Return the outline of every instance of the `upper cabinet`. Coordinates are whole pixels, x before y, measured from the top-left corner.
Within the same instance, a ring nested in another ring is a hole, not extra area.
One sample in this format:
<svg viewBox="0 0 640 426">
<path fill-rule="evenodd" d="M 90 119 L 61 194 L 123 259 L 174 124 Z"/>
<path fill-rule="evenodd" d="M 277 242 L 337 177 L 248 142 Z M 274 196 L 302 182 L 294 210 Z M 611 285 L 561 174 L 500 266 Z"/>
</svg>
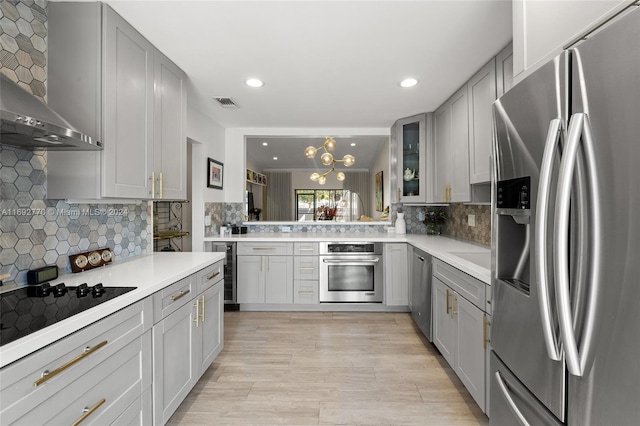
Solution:
<svg viewBox="0 0 640 426">
<path fill-rule="evenodd" d="M 466 202 L 470 201 L 471 194 L 469 182 L 469 120 L 468 87 L 466 84 L 434 112 L 434 144 L 435 152 L 434 157 L 435 161 L 434 202 Z"/>
<path fill-rule="evenodd" d="M 494 58 L 477 72 L 468 82 L 469 132 L 469 176 L 471 184 L 490 182 L 491 169 L 492 112 L 492 104 L 496 99 L 496 59 Z"/>
<path fill-rule="evenodd" d="M 186 75 L 107 5 L 99 3 L 65 3 L 51 2 L 49 6 L 49 103 L 72 123 L 86 133 L 103 142 L 104 150 L 100 152 L 51 152 L 48 159 L 48 198 L 98 199 L 103 198 L 160 199 L 181 199 L 186 197 Z"/>
<path fill-rule="evenodd" d="M 392 161 L 391 170 L 395 169 L 396 185 L 391 185 L 396 191 L 394 202 L 409 203 L 426 203 L 432 201 L 432 192 L 430 186 L 432 171 L 432 134 L 431 130 L 432 124 L 432 113 L 427 113 L 401 119 L 397 121 L 392 129 L 391 150 L 396 154 L 391 156 Z"/>
<path fill-rule="evenodd" d="M 523 79 L 537 68 L 550 60 L 568 46 L 634 2 L 633 0 L 592 1 L 588 0 L 570 1 L 550 1 L 521 0 L 513 2 L 513 51 L 514 77 L 516 82 Z"/>
<path fill-rule="evenodd" d="M 501 97 L 505 93 L 513 86 L 513 56 L 512 43 L 510 43 L 495 57 L 496 67 L 496 84 L 497 98 Z"/>
<path fill-rule="evenodd" d="M 434 137 L 434 181 L 433 190 L 435 202 L 490 202 L 489 183 L 491 179 L 492 104 L 496 99 L 513 85 L 511 44 L 486 64 L 464 85 L 442 105 L 434 113 L 433 133 Z"/>
</svg>

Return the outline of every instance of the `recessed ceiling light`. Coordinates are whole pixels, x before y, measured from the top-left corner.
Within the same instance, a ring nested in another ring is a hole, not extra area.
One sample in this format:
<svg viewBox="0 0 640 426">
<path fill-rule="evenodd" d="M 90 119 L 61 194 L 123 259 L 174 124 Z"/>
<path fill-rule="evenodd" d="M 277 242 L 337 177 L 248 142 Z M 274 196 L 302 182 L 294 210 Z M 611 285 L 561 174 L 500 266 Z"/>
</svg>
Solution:
<svg viewBox="0 0 640 426">
<path fill-rule="evenodd" d="M 268 146 L 268 143 L 266 142 L 262 142 L 263 147 L 264 146 Z"/>
<path fill-rule="evenodd" d="M 405 79 L 400 82 L 400 86 L 404 88 L 408 88 L 417 85 L 418 81 L 416 79 L 412 78 L 409 78 Z"/>
<path fill-rule="evenodd" d="M 254 78 L 250 78 L 245 81 L 245 84 L 249 86 L 254 88 L 258 88 L 264 86 L 264 82 L 261 80 Z"/>
<path fill-rule="evenodd" d="M 350 146 L 356 146 L 356 143 L 351 143 Z"/>
<path fill-rule="evenodd" d="M 273 157 L 273 160 L 278 160 L 278 157 Z"/>
</svg>

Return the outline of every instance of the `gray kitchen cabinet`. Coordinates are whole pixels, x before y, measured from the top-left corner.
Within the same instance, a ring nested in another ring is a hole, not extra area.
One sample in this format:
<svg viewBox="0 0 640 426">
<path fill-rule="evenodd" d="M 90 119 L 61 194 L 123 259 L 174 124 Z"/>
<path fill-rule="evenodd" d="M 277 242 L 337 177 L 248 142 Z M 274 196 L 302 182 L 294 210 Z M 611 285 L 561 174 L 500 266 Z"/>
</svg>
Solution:
<svg viewBox="0 0 640 426">
<path fill-rule="evenodd" d="M 432 309 L 433 331 L 433 342 L 450 366 L 455 366 L 455 346 L 457 339 L 457 329 L 453 315 L 451 311 L 451 301 L 452 291 L 443 283 L 438 279 L 434 277 L 432 283 Z"/>
<path fill-rule="evenodd" d="M 513 58 L 512 43 L 509 43 L 496 57 L 496 83 L 497 99 L 513 87 Z"/>
<path fill-rule="evenodd" d="M 265 303 L 264 262 L 263 256 L 255 256 L 237 255 L 237 299 L 239 304 L 248 303 Z"/>
<path fill-rule="evenodd" d="M 196 359 L 194 365 L 197 367 L 196 382 L 208 368 L 223 348 L 224 308 L 224 302 L 223 283 L 219 279 L 216 283 L 202 293 L 197 297 L 199 321 L 199 327 L 196 327 L 196 337 L 195 341 L 196 345 Z"/>
<path fill-rule="evenodd" d="M 72 424 L 88 413 L 86 420 L 98 424 L 110 424 L 127 411 L 134 417 L 144 418 L 150 423 L 151 415 L 148 393 L 152 383 L 151 352 L 152 301 L 148 298 L 113 314 L 1 369 L 0 374 L 2 405 L 0 409 L 0 424 Z M 133 405 L 146 399 L 145 404 Z"/>
<path fill-rule="evenodd" d="M 153 327 L 153 415 L 155 424 L 165 424 L 222 349 L 223 345 L 223 287 L 222 260 L 194 274 L 189 276 L 154 294 L 155 311 L 161 310 L 164 314 Z"/>
<path fill-rule="evenodd" d="M 99 3 L 54 2 L 48 6 L 49 18 L 48 51 L 50 60 L 48 66 L 48 103 L 83 132 L 103 143 L 103 152 L 56 152 L 48 157 L 48 198 L 85 199 L 115 198 L 136 199 L 167 198 L 186 198 L 186 75 L 107 5 Z"/>
<path fill-rule="evenodd" d="M 294 300 L 293 292 L 294 282 L 293 243 L 262 243 L 240 242 L 237 247 L 237 260 L 238 268 L 237 277 L 238 281 L 237 285 L 238 303 L 265 304 L 292 304 Z"/>
<path fill-rule="evenodd" d="M 539 67 L 550 60 L 568 46 L 576 42 L 586 34 L 634 2 L 633 0 L 620 0 L 598 1 L 583 0 L 577 1 L 545 1 L 524 0 L 513 3 L 513 60 L 516 82 L 520 81 Z"/>
<path fill-rule="evenodd" d="M 490 181 L 491 175 L 491 163 L 492 119 L 492 105 L 496 98 L 496 59 L 492 58 L 489 62 L 482 67 L 468 82 L 469 155 L 469 179 L 471 184 L 486 183 Z"/>
<path fill-rule="evenodd" d="M 481 409 L 485 411 L 485 348 L 484 313 L 474 305 L 456 293 L 453 297 L 454 310 L 457 322 L 457 333 L 455 371 L 467 389 Z"/>
<path fill-rule="evenodd" d="M 433 263 L 432 303 L 433 317 L 433 342 L 459 377 L 480 408 L 485 411 L 486 407 L 487 383 L 487 358 L 489 353 L 488 342 L 489 327 L 490 323 L 489 316 L 483 311 L 485 304 L 485 284 L 439 260 L 435 259 Z"/>
<path fill-rule="evenodd" d="M 431 182 L 432 178 L 432 154 L 433 150 L 432 133 L 432 113 L 424 113 L 397 120 L 393 128 L 396 133 L 391 139 L 391 150 L 396 151 L 392 157 L 397 162 L 390 167 L 395 168 L 394 178 L 397 186 L 391 186 L 392 190 L 397 187 L 397 193 L 392 195 L 392 203 L 422 203 L 431 202 L 433 198 Z"/>
<path fill-rule="evenodd" d="M 319 243 L 300 243 L 296 242 L 294 245 L 294 284 L 293 293 L 294 297 L 293 304 L 319 304 Z"/>
<path fill-rule="evenodd" d="M 388 243 L 384 245 L 385 281 L 384 280 L 385 295 L 385 304 L 389 306 L 409 306 L 409 272 L 407 244 L 403 243 Z"/>
<path fill-rule="evenodd" d="M 469 133 L 468 88 L 466 84 L 461 88 L 434 112 L 434 156 L 435 160 L 434 169 L 434 202 L 468 202 L 471 198 L 471 193 L 469 181 Z"/>
<path fill-rule="evenodd" d="M 195 354 L 196 322 L 199 318 L 196 312 L 196 303 L 191 297 L 188 302 L 165 318 L 153 327 L 153 376 L 154 424 L 165 424 L 191 390 L 196 381 L 197 368 L 195 364 Z"/>
</svg>

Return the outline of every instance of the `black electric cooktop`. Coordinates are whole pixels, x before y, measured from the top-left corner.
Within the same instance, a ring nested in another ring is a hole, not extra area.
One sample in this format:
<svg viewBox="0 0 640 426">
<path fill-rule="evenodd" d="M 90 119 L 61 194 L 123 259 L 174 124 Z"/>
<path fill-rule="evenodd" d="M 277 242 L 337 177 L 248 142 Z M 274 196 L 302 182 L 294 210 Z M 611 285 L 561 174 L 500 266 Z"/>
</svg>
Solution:
<svg viewBox="0 0 640 426">
<path fill-rule="evenodd" d="M 45 283 L 38 285 L 31 285 L 0 294 L 0 346 L 4 345 L 86 310 L 126 293 L 137 287 L 105 287 L 100 283 L 90 286 L 83 284 L 77 287 L 66 287 L 64 283 L 53 286 Z"/>
</svg>

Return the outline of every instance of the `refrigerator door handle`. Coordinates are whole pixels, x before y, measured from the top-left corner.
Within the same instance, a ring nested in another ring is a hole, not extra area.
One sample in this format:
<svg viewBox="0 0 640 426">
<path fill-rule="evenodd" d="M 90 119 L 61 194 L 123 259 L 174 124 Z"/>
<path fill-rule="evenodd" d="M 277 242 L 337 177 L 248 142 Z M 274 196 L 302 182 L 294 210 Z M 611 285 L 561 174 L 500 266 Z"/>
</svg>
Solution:
<svg viewBox="0 0 640 426">
<path fill-rule="evenodd" d="M 595 159 L 592 146 L 593 142 L 591 129 L 587 115 L 583 113 L 576 113 L 571 117 L 567 139 L 559 174 L 555 216 L 556 232 L 554 236 L 554 253 L 557 307 L 559 324 L 569 373 L 576 376 L 583 376 L 585 356 L 589 350 L 592 332 L 595 321 L 595 300 L 594 296 L 600 273 L 601 251 L 600 231 L 599 196 L 597 184 Z M 591 278 L 590 288 L 591 296 L 585 313 L 582 352 L 584 357 L 579 354 L 573 323 L 573 316 L 570 296 L 569 267 L 570 263 L 568 250 L 569 244 L 569 228 L 571 188 L 577 158 L 577 154 L 581 139 L 584 143 L 589 179 L 590 203 L 592 218 L 590 229 L 592 270 L 590 274 Z"/>
<path fill-rule="evenodd" d="M 548 232 L 549 200 L 552 169 L 561 135 L 561 119 L 553 119 L 550 123 L 546 140 L 541 167 L 537 200 L 535 244 L 536 250 L 536 266 L 538 279 L 539 303 L 544 338 L 549 358 L 556 361 L 561 360 L 561 355 L 555 331 L 553 327 L 549 283 L 547 279 L 548 267 L 548 250 L 546 238 Z"/>
<path fill-rule="evenodd" d="M 521 426 L 531 426 L 517 406 L 515 402 L 511 396 L 508 389 L 499 371 L 496 371 L 495 374 L 496 381 L 499 387 L 502 394 L 507 402 L 510 409 L 519 422 Z"/>
</svg>

